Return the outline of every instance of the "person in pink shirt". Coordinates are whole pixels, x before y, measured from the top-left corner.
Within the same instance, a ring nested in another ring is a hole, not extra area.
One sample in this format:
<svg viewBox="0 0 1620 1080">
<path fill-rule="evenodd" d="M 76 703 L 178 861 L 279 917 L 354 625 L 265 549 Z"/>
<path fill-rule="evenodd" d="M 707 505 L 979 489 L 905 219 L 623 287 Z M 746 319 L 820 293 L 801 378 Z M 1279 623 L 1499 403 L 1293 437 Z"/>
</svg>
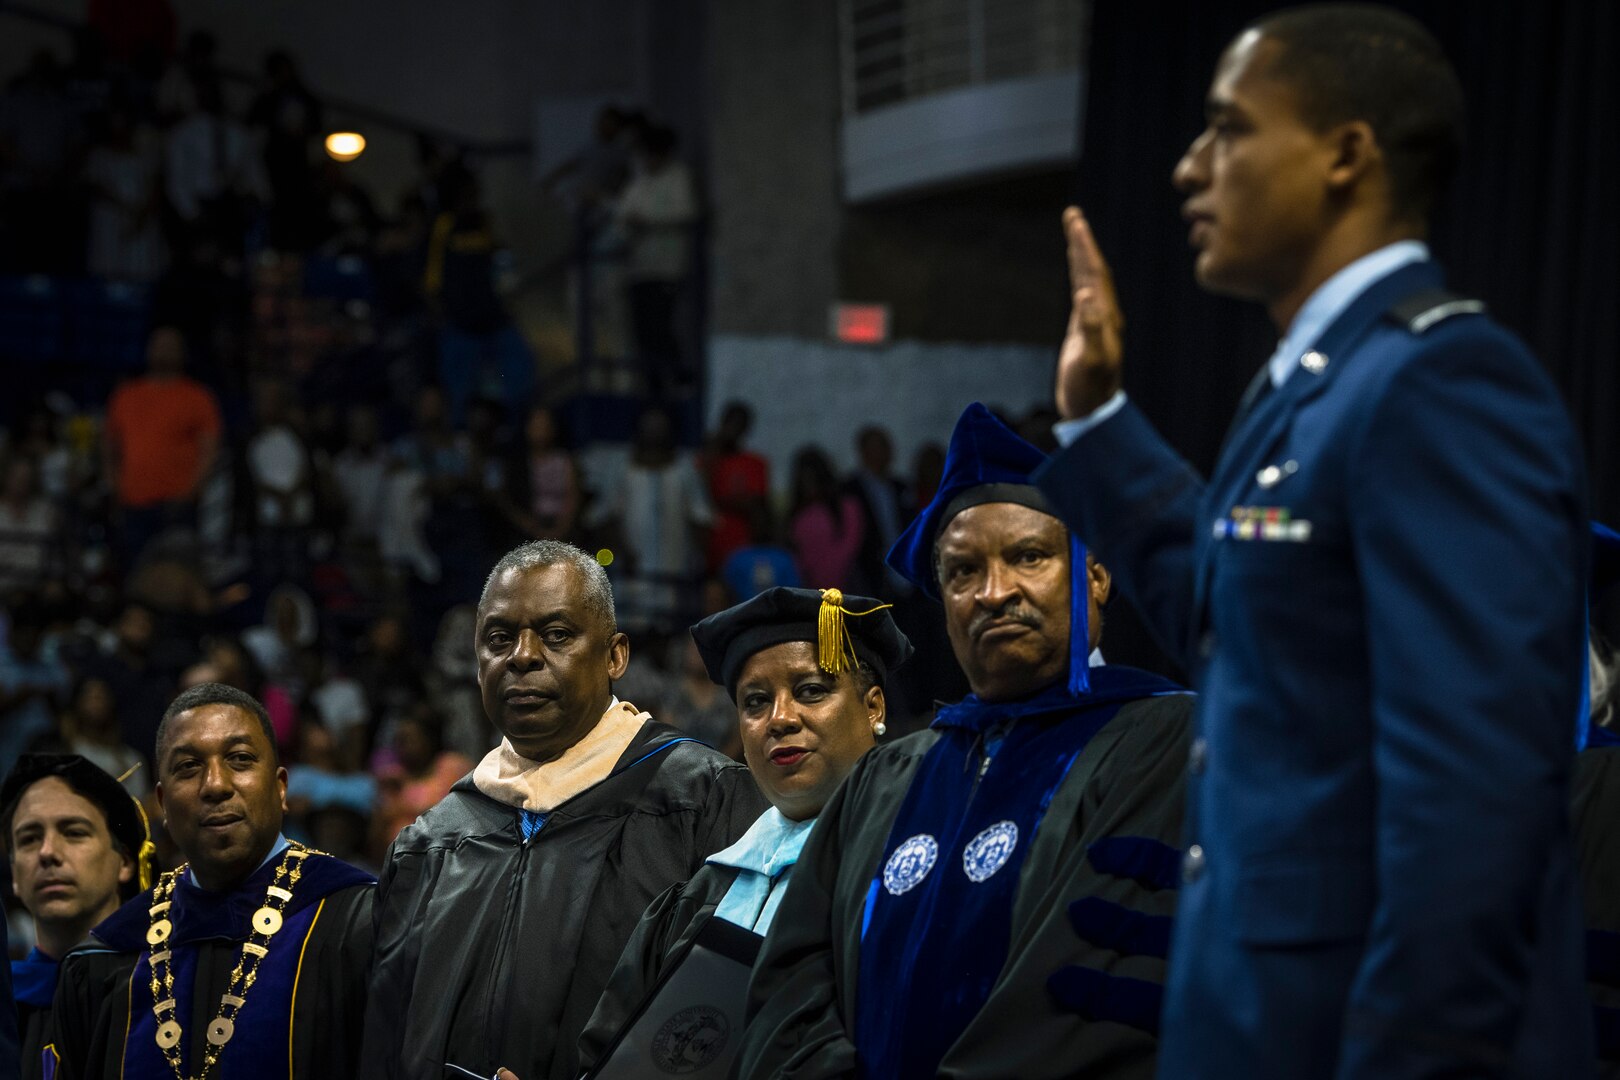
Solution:
<svg viewBox="0 0 1620 1080">
<path fill-rule="evenodd" d="M 853 494 L 841 491 L 831 463 L 824 452 L 814 447 L 805 447 L 796 454 L 793 471 L 793 497 L 789 528 L 791 542 L 803 581 L 817 588 L 844 588 L 849 581 L 864 534 L 864 522 L 859 501 Z"/>
<path fill-rule="evenodd" d="M 472 771 L 473 762 L 461 754 L 444 749 L 441 724 L 431 710 L 419 710 L 398 719 L 394 735 L 394 761 L 378 769 L 379 790 L 377 808 L 374 817 L 374 850 L 380 857 L 400 831 L 441 800 L 455 783 Z"/>
</svg>

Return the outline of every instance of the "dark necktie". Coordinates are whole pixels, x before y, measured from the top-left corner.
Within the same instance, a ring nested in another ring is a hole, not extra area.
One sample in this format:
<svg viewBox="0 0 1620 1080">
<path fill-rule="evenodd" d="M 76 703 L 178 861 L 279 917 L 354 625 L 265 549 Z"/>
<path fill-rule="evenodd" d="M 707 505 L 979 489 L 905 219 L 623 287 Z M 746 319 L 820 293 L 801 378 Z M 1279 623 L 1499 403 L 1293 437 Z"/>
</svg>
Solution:
<svg viewBox="0 0 1620 1080">
<path fill-rule="evenodd" d="M 1268 360 L 1261 368 L 1245 390 L 1233 419 L 1223 440 L 1221 451 L 1222 456 L 1236 433 L 1253 412 L 1276 388 L 1271 375 L 1271 366 Z"/>
</svg>

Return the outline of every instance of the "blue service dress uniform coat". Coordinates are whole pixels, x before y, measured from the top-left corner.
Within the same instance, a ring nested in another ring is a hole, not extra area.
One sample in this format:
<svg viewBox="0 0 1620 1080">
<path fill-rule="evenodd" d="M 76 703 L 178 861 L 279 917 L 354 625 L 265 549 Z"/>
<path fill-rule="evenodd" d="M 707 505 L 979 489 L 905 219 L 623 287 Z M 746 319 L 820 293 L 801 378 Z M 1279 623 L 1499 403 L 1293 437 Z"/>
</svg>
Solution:
<svg viewBox="0 0 1620 1080">
<path fill-rule="evenodd" d="M 1200 694 L 1189 761 L 1187 851 L 1163 1022 L 1159 1076 L 1170 1078 L 1584 1077 L 1594 1069 L 1567 804 L 1585 652 L 1583 592 L 1588 543 L 1580 449 L 1557 391 L 1522 344 L 1469 304 L 1412 302 L 1442 283 L 1436 266 L 1420 262 L 1375 281 L 1326 328 L 1298 370 L 1238 420 L 1207 485 L 1130 405 L 1084 434 L 1036 475 L 1038 485 L 1146 616 L 1160 643 L 1187 667 Z"/>
</svg>

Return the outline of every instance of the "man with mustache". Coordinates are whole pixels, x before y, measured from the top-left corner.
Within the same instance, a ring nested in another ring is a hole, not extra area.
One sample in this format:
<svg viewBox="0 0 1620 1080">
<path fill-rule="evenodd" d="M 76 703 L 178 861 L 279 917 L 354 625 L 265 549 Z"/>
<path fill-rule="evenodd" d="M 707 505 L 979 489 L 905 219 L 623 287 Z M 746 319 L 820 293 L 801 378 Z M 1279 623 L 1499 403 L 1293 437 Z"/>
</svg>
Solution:
<svg viewBox="0 0 1620 1080">
<path fill-rule="evenodd" d="M 1065 214 L 1074 307 L 1056 381 L 1065 450 L 1037 481 L 1066 521 L 1107 559 L 1162 646 L 1191 672 L 1200 696 L 1188 781 L 1188 843 L 1166 1010 L 1161 1075 L 1173 1080 L 1592 1076 L 1592 1022 L 1582 978 L 1582 935 L 1568 807 L 1585 659 L 1586 487 L 1580 445 L 1557 389 L 1524 345 L 1486 315 L 1481 301 L 1449 293 L 1425 243 L 1431 212 L 1460 156 L 1464 99 L 1455 73 L 1433 36 L 1407 15 L 1368 4 L 1319 4 L 1273 13 L 1244 28 L 1220 57 L 1206 100 L 1207 124 L 1175 167 L 1203 289 L 1264 304 L 1281 340 L 1254 380 L 1207 484 L 1167 443 L 1121 390 L 1122 321 L 1105 265 L 1078 209 Z"/>
<path fill-rule="evenodd" d="M 738 1075 L 746 1078 L 921 1077 L 985 1078 L 1148 1077 L 1154 1068 L 1158 1011 L 1177 876 L 1189 694 L 1166 679 L 1103 662 L 1098 648 L 1110 574 L 1074 540 L 1027 479 L 1046 458 L 976 404 L 957 422 L 939 491 L 890 552 L 887 564 L 944 606 L 948 635 L 973 694 L 939 710 L 931 729 L 869 751 L 827 805 L 803 851 L 756 968 Z"/>
<path fill-rule="evenodd" d="M 626 943 L 651 899 L 703 867 L 705 859 L 741 837 L 766 806 L 746 768 L 616 698 L 612 684 L 625 673 L 630 642 L 617 628 L 610 582 L 593 556 L 567 543 L 543 539 L 517 547 L 494 566 L 478 606 L 474 641 L 483 706 L 504 740 L 443 800 L 401 833 L 391 847 L 378 892 L 378 935 L 361 1075 L 379 1080 L 432 1080 L 457 1071 L 488 1077 L 504 1066 L 525 1080 L 577 1080 L 577 1043 Z"/>
<path fill-rule="evenodd" d="M 37 942 L 27 958 L 11 963 L 22 1046 L 22 1075 L 27 1080 L 41 1076 L 57 1055 L 47 1030 L 62 957 L 86 939 L 92 929 L 116 911 L 122 902 L 149 886 L 154 852 L 143 808 L 112 776 L 77 754 L 25 754 L 0 787 L 0 830 L 8 850 L 14 891 L 34 920 Z"/>
<path fill-rule="evenodd" d="M 186 862 L 118 909 L 64 959 L 51 1017 L 62 1077 L 168 1080 L 174 1077 L 315 1080 L 352 1073 L 357 1059 L 372 938 L 373 879 L 366 873 L 282 836 L 287 776 L 279 761 L 269 718 L 260 702 L 234 687 L 208 682 L 184 691 L 169 705 L 157 729 L 157 795 L 167 832 Z"/>
</svg>

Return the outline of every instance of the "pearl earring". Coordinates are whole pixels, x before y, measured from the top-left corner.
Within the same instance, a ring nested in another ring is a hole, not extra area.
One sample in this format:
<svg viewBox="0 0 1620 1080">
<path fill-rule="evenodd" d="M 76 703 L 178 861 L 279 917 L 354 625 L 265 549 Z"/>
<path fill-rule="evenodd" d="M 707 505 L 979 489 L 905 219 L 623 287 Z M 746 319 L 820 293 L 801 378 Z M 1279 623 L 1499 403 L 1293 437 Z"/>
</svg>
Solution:
<svg viewBox="0 0 1620 1080">
<path fill-rule="evenodd" d="M 875 736 L 882 736 L 886 734 L 886 724 L 882 721 L 878 721 L 873 727 L 873 732 Z"/>
</svg>

